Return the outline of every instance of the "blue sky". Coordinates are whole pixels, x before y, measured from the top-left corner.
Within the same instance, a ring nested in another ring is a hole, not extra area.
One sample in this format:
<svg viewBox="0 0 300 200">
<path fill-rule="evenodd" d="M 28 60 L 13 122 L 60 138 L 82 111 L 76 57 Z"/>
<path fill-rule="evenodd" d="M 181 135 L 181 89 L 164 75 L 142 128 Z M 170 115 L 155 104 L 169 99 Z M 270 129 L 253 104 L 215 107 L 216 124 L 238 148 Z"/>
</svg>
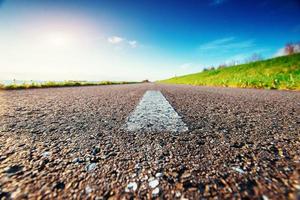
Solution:
<svg viewBox="0 0 300 200">
<path fill-rule="evenodd" d="M 243 61 L 254 53 L 259 53 L 265 58 L 273 57 L 287 42 L 295 42 L 300 40 L 300 2 L 296 0 L 254 0 L 250 1 L 234 0 L 186 0 L 182 1 L 168 0 L 104 0 L 95 1 L 91 0 L 29 0 L 25 1 L 17 0 L 0 0 L 0 79 L 55 80 L 77 79 L 84 80 L 136 80 L 149 79 L 154 80 L 201 71 L 204 67 L 237 61 Z"/>
</svg>

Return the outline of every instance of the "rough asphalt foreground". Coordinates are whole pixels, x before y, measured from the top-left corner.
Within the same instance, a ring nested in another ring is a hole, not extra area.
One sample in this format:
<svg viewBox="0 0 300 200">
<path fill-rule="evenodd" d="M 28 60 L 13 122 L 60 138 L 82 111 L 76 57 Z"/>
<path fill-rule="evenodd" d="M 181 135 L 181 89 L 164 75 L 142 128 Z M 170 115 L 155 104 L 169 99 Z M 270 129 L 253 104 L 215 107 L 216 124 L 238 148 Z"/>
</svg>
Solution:
<svg viewBox="0 0 300 200">
<path fill-rule="evenodd" d="M 156 198 L 171 199 L 227 198 L 232 199 L 298 199 L 300 194 L 300 92 L 201 87 L 147 84 L 125 85 L 21 90 L 19 91 L 0 91 L 0 197 L 4 199 L 8 198 L 21 199 L 64 199 L 68 198 L 81 199 L 128 199 L 133 197 L 144 199 Z M 134 110 L 140 99 L 147 90 L 160 90 L 188 126 L 189 131 L 178 134 L 163 132 L 128 132 L 122 129 L 128 115 Z"/>
</svg>

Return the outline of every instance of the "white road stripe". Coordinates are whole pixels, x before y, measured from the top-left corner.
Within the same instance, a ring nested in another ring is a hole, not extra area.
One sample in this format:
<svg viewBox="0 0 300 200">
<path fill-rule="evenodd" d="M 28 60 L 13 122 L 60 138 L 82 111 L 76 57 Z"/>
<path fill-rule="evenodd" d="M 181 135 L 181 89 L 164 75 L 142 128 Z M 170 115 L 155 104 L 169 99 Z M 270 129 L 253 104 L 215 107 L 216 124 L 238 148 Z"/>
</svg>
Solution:
<svg viewBox="0 0 300 200">
<path fill-rule="evenodd" d="M 129 116 L 125 125 L 125 129 L 129 131 L 154 131 L 183 132 L 188 130 L 186 125 L 181 119 L 181 118 L 165 98 L 160 91 L 150 91 L 150 90 L 146 92 L 134 111 Z"/>
</svg>

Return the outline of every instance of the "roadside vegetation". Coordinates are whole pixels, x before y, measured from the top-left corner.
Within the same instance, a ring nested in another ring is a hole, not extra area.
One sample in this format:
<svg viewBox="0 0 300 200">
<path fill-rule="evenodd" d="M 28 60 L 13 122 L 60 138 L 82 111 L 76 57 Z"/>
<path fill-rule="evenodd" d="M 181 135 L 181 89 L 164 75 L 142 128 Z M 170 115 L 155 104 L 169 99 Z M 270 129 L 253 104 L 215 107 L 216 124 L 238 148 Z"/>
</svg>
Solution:
<svg viewBox="0 0 300 200">
<path fill-rule="evenodd" d="M 294 90 L 300 90 L 300 54 L 287 49 L 290 55 L 278 57 L 266 60 L 261 60 L 257 59 L 254 61 L 243 64 L 229 66 L 221 65 L 217 68 L 212 67 L 204 70 L 202 72 L 178 77 L 174 77 L 166 80 L 158 81 L 163 83 L 182 84 L 217 86 L 231 87 L 252 88 L 279 89 Z"/>
<path fill-rule="evenodd" d="M 1 84 L 0 82 L 0 89 L 5 90 L 23 89 L 38 88 L 43 88 L 58 87 L 62 87 L 81 86 L 89 86 L 106 85 L 123 84 L 127 84 L 138 83 L 136 82 L 124 82 L 126 81 L 120 82 L 116 82 L 106 81 L 98 82 L 78 81 L 61 81 L 63 82 L 50 81 L 38 83 L 39 82 L 30 81 L 32 82 L 25 82 L 20 84 L 15 82 L 11 84 Z"/>
</svg>

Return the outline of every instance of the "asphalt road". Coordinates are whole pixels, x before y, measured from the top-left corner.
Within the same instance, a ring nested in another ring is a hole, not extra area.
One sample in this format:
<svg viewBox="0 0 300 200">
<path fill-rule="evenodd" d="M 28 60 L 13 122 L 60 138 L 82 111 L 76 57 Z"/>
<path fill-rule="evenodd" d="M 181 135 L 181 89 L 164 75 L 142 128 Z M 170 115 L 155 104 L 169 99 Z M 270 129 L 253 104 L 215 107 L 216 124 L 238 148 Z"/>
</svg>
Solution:
<svg viewBox="0 0 300 200">
<path fill-rule="evenodd" d="M 232 199 L 300 199 L 300 92 L 258 90 L 148 84 L 123 85 L 41 89 L 36 89 L 0 92 L 0 198 L 31 199 L 67 198 L 82 199 L 128 199 L 134 197 L 144 199 L 156 198 L 171 199 L 227 198 Z M 140 131 L 128 131 L 123 128 L 129 114 L 133 112 L 144 94 L 147 90 L 159 90 L 182 118 L 189 130 L 183 133 Z"/>
</svg>

